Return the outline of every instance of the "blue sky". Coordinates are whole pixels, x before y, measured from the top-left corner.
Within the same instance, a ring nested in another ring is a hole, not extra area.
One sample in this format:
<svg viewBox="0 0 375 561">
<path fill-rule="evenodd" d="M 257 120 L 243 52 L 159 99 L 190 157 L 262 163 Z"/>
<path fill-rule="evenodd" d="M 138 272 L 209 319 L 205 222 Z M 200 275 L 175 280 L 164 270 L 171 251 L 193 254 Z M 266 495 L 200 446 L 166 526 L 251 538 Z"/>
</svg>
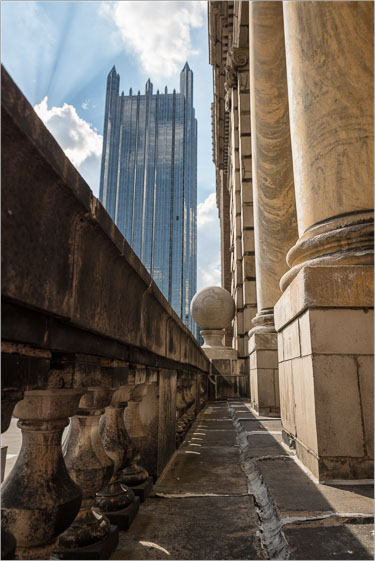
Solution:
<svg viewBox="0 0 375 561">
<path fill-rule="evenodd" d="M 212 98 L 212 70 L 208 62 L 207 2 L 193 1 L 162 2 L 130 1 L 19 2 L 14 0 L 1 2 L 2 26 L 2 63 L 94 192 L 98 196 L 106 81 L 107 75 L 114 64 L 121 77 L 120 89 L 127 93 L 131 87 L 142 92 L 149 77 L 157 89 L 179 90 L 179 74 L 187 59 L 194 74 L 194 103 L 198 125 L 198 288 L 212 284 L 220 284 L 219 230 L 215 200 L 215 172 L 212 160 L 211 118 L 210 109 Z"/>
</svg>

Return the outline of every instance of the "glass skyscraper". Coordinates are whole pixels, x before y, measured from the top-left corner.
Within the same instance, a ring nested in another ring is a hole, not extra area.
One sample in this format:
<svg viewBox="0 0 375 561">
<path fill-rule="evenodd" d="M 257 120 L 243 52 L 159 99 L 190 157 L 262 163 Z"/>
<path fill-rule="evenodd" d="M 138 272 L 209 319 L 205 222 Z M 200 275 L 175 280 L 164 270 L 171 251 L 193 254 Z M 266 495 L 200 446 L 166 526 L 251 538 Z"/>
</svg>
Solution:
<svg viewBox="0 0 375 561">
<path fill-rule="evenodd" d="M 197 228 L 196 224 L 197 204 L 197 122 L 193 105 L 193 74 L 187 62 L 180 75 L 180 92 L 166 92 L 153 94 L 152 82 L 147 81 L 144 95 L 133 95 L 131 88 L 128 96 L 119 93 L 120 77 L 114 66 L 107 77 L 107 86 L 100 188 L 100 200 L 126 239 L 148 270 L 166 298 L 187 326 L 195 333 L 195 328 L 190 313 L 190 302 L 196 291 L 197 263 Z"/>
</svg>

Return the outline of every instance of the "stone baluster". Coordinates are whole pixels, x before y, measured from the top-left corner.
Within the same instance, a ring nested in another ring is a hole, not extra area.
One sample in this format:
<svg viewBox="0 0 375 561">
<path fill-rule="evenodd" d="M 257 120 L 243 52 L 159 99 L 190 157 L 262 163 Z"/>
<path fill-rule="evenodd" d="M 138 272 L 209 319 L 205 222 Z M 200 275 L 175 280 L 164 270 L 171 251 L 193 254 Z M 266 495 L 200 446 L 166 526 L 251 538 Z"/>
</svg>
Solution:
<svg viewBox="0 0 375 561">
<path fill-rule="evenodd" d="M 3 433 L 7 431 L 9 427 L 13 411 L 15 406 L 18 401 L 22 400 L 23 396 L 23 392 L 13 389 L 2 390 L 1 401 L 1 432 Z M 14 559 L 16 545 L 16 541 L 13 535 L 2 526 L 1 529 L 1 559 Z M 1 483 L 3 482 L 4 474 L 4 470 L 2 465 L 2 479 Z M 5 453 L 6 455 L 6 448 Z"/>
<path fill-rule="evenodd" d="M 292 158 L 290 136 L 282 2 L 251 2 L 249 24 L 251 103 L 251 122 L 253 165 L 254 224 L 257 302 L 258 312 L 252 322 L 255 327 L 249 331 L 250 378 L 252 406 L 259 415 L 270 415 L 279 413 L 279 388 L 277 336 L 274 324 L 274 306 L 281 295 L 279 284 L 282 276 L 287 271 L 286 254 L 298 237 L 295 202 Z"/>
<path fill-rule="evenodd" d="M 95 506 L 108 517 L 111 523 L 115 524 L 122 530 L 127 530 L 130 526 L 136 515 L 139 509 L 140 500 L 129 487 L 122 482 L 121 472 L 127 465 L 127 456 L 128 452 L 127 447 L 129 442 L 124 422 L 124 410 L 127 405 L 127 401 L 122 401 L 120 388 L 113 394 L 111 404 L 105 410 L 105 415 L 102 416 L 100 423 L 100 434 L 105 451 L 114 463 L 114 470 L 111 478 L 107 485 L 97 493 L 96 497 Z"/>
<path fill-rule="evenodd" d="M 22 432 L 22 447 L 14 468 L 5 482 L 2 492 L 2 521 L 4 528 L 14 535 L 17 543 L 16 559 L 48 559 L 56 539 L 73 521 L 80 507 L 82 496 L 81 490 L 71 479 L 64 462 L 61 445 L 61 439 L 64 428 L 68 423 L 68 417 L 76 412 L 82 391 L 73 389 L 24 391 L 24 399 L 16 404 L 14 415 L 19 418 L 18 425 Z"/>
<path fill-rule="evenodd" d="M 116 548 L 118 541 L 118 528 L 110 525 L 109 520 L 97 510 L 93 508 L 97 492 L 105 486 L 111 478 L 114 466 L 113 461 L 106 455 L 99 433 L 99 425 L 100 417 L 111 400 L 113 390 L 105 387 L 89 387 L 87 391 L 82 397 L 79 403 L 78 413 L 72 418 L 68 436 L 64 443 L 64 455 L 66 464 L 72 478 L 82 490 L 83 498 L 81 508 L 73 523 L 59 538 L 57 546 L 53 553 L 55 559 L 71 559 L 94 558 L 107 559 Z"/>
<path fill-rule="evenodd" d="M 145 469 L 138 464 L 140 460 L 140 455 L 137 448 L 132 441 L 126 429 L 126 425 L 124 425 L 125 431 L 123 435 L 124 441 L 126 444 L 127 455 L 126 462 L 126 466 L 122 469 L 120 473 L 121 475 L 120 480 L 126 485 L 131 486 L 137 486 L 149 480 L 149 475 L 146 469 Z M 126 402 L 126 404 L 124 408 L 125 410 L 128 404 Z"/>
<path fill-rule="evenodd" d="M 299 239 L 288 252 L 287 260 L 291 270 L 281 278 L 282 295 L 275 306 L 275 325 L 278 331 L 281 410 L 283 429 L 296 445 L 297 456 L 319 480 L 373 478 L 373 184 L 373 134 L 374 130 L 373 75 L 374 64 L 373 55 L 373 2 L 354 2 L 284 2 L 283 7 L 291 137 Z"/>
</svg>

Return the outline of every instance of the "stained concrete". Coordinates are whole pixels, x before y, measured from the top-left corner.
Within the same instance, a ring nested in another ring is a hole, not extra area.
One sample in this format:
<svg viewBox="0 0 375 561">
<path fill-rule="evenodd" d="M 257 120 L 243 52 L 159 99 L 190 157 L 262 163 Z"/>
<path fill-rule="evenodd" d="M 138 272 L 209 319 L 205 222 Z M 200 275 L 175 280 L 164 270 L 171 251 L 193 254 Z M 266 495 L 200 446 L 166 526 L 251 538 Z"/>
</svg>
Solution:
<svg viewBox="0 0 375 561">
<path fill-rule="evenodd" d="M 206 409 L 200 414 L 187 434 L 185 441 L 175 453 L 140 510 L 135 522 L 127 532 L 121 532 L 118 550 L 112 555 L 111 559 L 266 559 L 257 534 L 258 528 L 256 511 L 252 497 L 248 495 L 247 480 L 240 466 L 239 448 L 235 444 L 235 430 L 229 414 L 227 404 L 223 403 Z M 192 440 L 197 437 L 203 440 Z"/>
<path fill-rule="evenodd" d="M 301 560 L 330 559 L 351 560 L 374 559 L 374 553 L 373 536 L 371 540 L 371 532 L 373 532 L 373 524 L 347 524 L 333 527 L 314 527 L 294 528 L 283 530 L 288 541 L 292 559 Z"/>
</svg>

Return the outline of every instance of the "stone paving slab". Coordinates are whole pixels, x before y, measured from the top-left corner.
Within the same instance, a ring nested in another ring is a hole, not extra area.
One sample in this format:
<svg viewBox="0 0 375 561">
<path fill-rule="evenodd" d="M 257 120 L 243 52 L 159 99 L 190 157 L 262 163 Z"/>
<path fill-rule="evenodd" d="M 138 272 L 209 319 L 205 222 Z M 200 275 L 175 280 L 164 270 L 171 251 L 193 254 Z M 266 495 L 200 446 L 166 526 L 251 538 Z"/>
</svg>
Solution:
<svg viewBox="0 0 375 561">
<path fill-rule="evenodd" d="M 317 515 L 321 513 L 346 513 L 373 514 L 374 507 L 372 497 L 373 490 L 371 485 L 356 485 L 332 486 L 317 484 L 290 458 L 285 460 L 276 458 L 258 461 L 258 468 L 263 477 L 280 518 L 295 516 L 302 516 Z"/>
<path fill-rule="evenodd" d="M 374 559 L 374 528 L 372 524 L 344 524 L 336 526 L 304 527 L 284 528 L 283 531 L 288 542 L 292 559 L 301 560 L 315 560 L 320 559 L 329 560 L 333 559 L 340 560 L 350 560 Z"/>
<path fill-rule="evenodd" d="M 271 456 L 280 456 L 280 455 L 288 457 L 288 453 L 285 448 L 281 445 L 282 439 L 282 435 L 277 434 L 273 435 L 269 434 L 266 430 L 263 434 L 255 434 L 247 436 L 247 440 L 249 444 L 249 448 L 246 452 L 246 458 L 255 458 Z"/>
<path fill-rule="evenodd" d="M 250 497 L 196 497 L 180 499 L 147 498 L 131 528 L 126 532 L 120 533 L 120 542 L 117 550 L 110 559 L 172 559 L 176 560 L 189 559 L 199 560 L 224 559 L 266 559 L 256 534 L 257 528 L 255 510 Z"/>
<path fill-rule="evenodd" d="M 239 448 L 227 447 L 190 447 L 190 449 L 180 448 L 175 454 L 154 487 L 154 493 L 160 492 L 165 493 L 210 493 L 242 495 L 247 493 L 247 483 L 240 466 Z"/>
<path fill-rule="evenodd" d="M 214 430 L 206 431 L 202 429 L 200 430 L 197 429 L 189 433 L 181 445 L 179 449 L 185 448 L 194 443 L 204 444 L 204 446 L 237 446 L 236 435 L 233 430 Z"/>
<path fill-rule="evenodd" d="M 208 412 L 200 416 L 201 421 L 204 422 L 210 420 L 212 420 L 217 421 L 219 412 L 218 411 L 214 411 L 212 412 Z M 226 419 L 231 422 L 232 416 L 228 410 L 224 411 L 226 412 L 220 413 L 220 419 L 224 420 Z"/>
<path fill-rule="evenodd" d="M 252 497 L 248 493 L 247 480 L 241 468 L 239 450 L 236 441 L 236 433 L 233 423 L 228 416 L 228 407 L 209 407 L 209 413 L 200 413 L 187 434 L 185 441 L 173 455 L 150 495 L 142 505 L 136 520 L 128 531 L 121 533 L 119 547 L 110 559 L 266 559 L 265 553 L 261 547 L 258 535 L 257 515 Z"/>
<path fill-rule="evenodd" d="M 191 428 L 198 431 L 199 427 L 209 430 L 233 430 L 233 421 L 229 419 L 224 419 L 220 420 L 214 419 L 203 419 L 198 422 L 194 422 Z"/>
</svg>

